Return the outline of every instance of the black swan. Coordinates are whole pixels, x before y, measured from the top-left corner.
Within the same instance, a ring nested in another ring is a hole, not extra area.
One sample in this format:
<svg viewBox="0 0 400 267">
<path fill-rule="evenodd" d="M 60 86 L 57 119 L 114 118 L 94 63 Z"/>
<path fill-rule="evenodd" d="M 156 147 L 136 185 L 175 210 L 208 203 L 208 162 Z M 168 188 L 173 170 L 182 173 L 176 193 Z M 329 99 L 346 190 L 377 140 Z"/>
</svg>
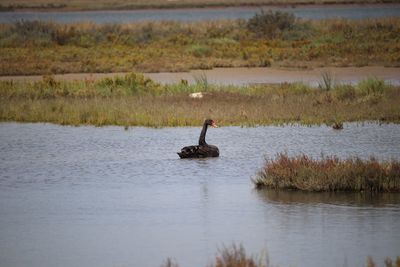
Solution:
<svg viewBox="0 0 400 267">
<path fill-rule="evenodd" d="M 218 127 L 213 120 L 209 119 L 208 119 L 204 122 L 203 126 L 199 139 L 199 145 L 189 146 L 187 146 L 181 149 L 181 152 L 177 152 L 181 159 L 182 158 L 197 158 L 214 157 L 218 157 L 219 155 L 219 149 L 215 146 L 206 144 L 205 138 L 208 126 L 214 127 L 214 128 Z"/>
</svg>

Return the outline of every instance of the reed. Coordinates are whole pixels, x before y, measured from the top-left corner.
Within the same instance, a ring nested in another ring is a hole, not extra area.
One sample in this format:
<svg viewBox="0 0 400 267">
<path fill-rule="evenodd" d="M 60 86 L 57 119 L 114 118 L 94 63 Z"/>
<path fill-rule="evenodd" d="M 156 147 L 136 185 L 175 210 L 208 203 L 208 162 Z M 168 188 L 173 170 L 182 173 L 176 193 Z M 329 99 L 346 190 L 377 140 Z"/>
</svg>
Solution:
<svg viewBox="0 0 400 267">
<path fill-rule="evenodd" d="M 206 266 L 215 267 L 266 267 L 271 266 L 269 262 L 268 256 L 264 257 L 256 257 L 248 256 L 246 252 L 244 247 L 241 245 L 232 244 L 231 246 L 225 246 L 219 250 L 215 258 L 214 262 Z M 180 266 L 169 258 L 160 266 L 165 267 L 176 267 Z"/>
<path fill-rule="evenodd" d="M 396 160 L 380 162 L 374 158 L 363 160 L 359 158 L 340 159 L 334 156 L 328 157 L 324 157 L 319 160 L 314 159 L 306 155 L 302 155 L 291 157 L 284 153 L 279 153 L 275 159 L 267 159 L 263 168 L 253 180 L 257 188 L 267 187 L 268 188 L 288 190 L 321 191 L 349 191 L 390 192 L 400 192 L 400 162 Z"/>
<path fill-rule="evenodd" d="M 32 82 L 0 81 L 0 121 L 47 122 L 75 125 L 85 124 L 100 125 L 149 126 L 153 127 L 201 125 L 204 118 L 211 117 L 223 125 L 245 125 L 249 126 L 274 124 L 278 125 L 291 124 L 329 124 L 367 120 L 400 123 L 400 88 L 387 84 L 379 97 L 357 92 L 358 85 L 342 87 L 338 96 L 335 88 L 331 91 L 320 91 L 303 84 L 260 85 L 256 86 L 226 86 L 210 84 L 205 76 L 201 76 L 195 84 L 180 83 L 168 85 L 160 85 L 139 74 L 132 73 L 123 77 L 107 78 L 101 80 L 71 81 L 58 81 L 47 75 L 41 81 Z M 189 98 L 189 93 L 203 92 L 204 98 L 198 99 Z M 355 91 L 351 98 L 346 97 L 345 90 Z"/>
<path fill-rule="evenodd" d="M 247 255 L 243 245 L 237 246 L 234 244 L 229 247 L 225 247 L 221 250 L 220 250 L 215 259 L 215 263 L 210 266 L 215 267 L 266 267 L 270 266 L 268 257 L 265 259 L 256 259 Z"/>
<path fill-rule="evenodd" d="M 232 244 L 231 246 L 226 247 L 226 246 L 219 250 L 215 258 L 214 262 L 206 266 L 215 267 L 264 267 L 273 266 L 270 262 L 267 252 L 260 256 L 249 256 L 246 252 L 245 248 L 241 245 Z M 400 257 L 397 257 L 394 261 L 390 258 L 386 258 L 384 262 L 386 267 L 400 267 Z M 160 266 L 165 267 L 177 267 L 180 266 L 169 258 Z M 365 267 L 373 267 L 377 266 L 374 260 L 368 256 Z"/>
<path fill-rule="evenodd" d="M 74 23 L 66 24 L 38 21 L 22 21 L 11 24 L 0 24 L 0 75 L 48 74 L 86 72 L 128 72 L 133 70 L 143 72 L 178 71 L 193 69 L 207 69 L 215 67 L 260 67 L 264 66 L 303 67 L 312 68 L 318 66 L 357 66 L 374 65 L 399 66 L 400 59 L 398 55 L 399 45 L 400 18 L 389 18 L 354 21 L 341 19 L 318 21 L 308 21 L 297 19 L 286 13 L 264 12 L 249 20 L 231 20 L 188 22 L 147 22 L 116 24 Z"/>
<path fill-rule="evenodd" d="M 394 262 L 391 258 L 386 258 L 384 262 L 386 267 L 400 267 L 400 257 L 398 256 Z M 368 257 L 366 265 L 368 267 L 376 267 L 377 265 L 374 260 L 370 257 Z"/>
<path fill-rule="evenodd" d="M 333 89 L 334 85 L 334 79 L 333 75 L 329 72 L 323 72 L 321 75 L 321 80 L 318 84 L 319 89 L 322 90 L 329 91 Z"/>
</svg>

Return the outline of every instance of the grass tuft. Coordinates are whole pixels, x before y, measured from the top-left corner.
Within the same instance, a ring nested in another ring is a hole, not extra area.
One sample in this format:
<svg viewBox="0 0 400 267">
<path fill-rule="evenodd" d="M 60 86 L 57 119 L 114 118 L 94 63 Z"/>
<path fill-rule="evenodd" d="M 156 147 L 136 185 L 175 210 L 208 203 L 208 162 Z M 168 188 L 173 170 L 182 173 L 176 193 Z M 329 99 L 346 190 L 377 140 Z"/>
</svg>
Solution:
<svg viewBox="0 0 400 267">
<path fill-rule="evenodd" d="M 364 80 L 363 80 L 358 84 L 357 88 L 357 92 L 362 95 L 367 96 L 382 96 L 389 86 L 390 85 L 386 84 L 384 80 L 374 77 L 370 77 Z"/>
<path fill-rule="evenodd" d="M 343 122 L 339 121 L 337 121 L 333 123 L 332 128 L 336 130 L 342 130 L 343 128 Z"/>
<path fill-rule="evenodd" d="M 163 264 L 162 263 L 161 267 L 179 267 L 179 266 L 176 262 L 175 263 L 173 259 L 169 258 L 167 258 Z"/>
<path fill-rule="evenodd" d="M 208 80 L 207 76 L 204 72 L 199 75 L 194 76 L 195 83 L 195 87 L 199 88 L 201 92 L 202 91 L 207 91 L 209 90 L 211 85 L 210 84 Z"/>
<path fill-rule="evenodd" d="M 326 91 L 330 91 L 333 89 L 334 85 L 334 78 L 332 74 L 328 71 L 324 72 L 321 75 L 322 80 L 318 83 L 318 88 L 321 90 Z"/>
<path fill-rule="evenodd" d="M 249 257 L 246 253 L 245 249 L 242 245 L 238 246 L 234 244 L 229 247 L 225 247 L 221 250 L 220 250 L 215 259 L 215 263 L 210 266 L 215 267 L 268 267 L 269 265 L 268 259 L 264 262 L 260 261 L 256 261 L 253 257 Z"/>
</svg>

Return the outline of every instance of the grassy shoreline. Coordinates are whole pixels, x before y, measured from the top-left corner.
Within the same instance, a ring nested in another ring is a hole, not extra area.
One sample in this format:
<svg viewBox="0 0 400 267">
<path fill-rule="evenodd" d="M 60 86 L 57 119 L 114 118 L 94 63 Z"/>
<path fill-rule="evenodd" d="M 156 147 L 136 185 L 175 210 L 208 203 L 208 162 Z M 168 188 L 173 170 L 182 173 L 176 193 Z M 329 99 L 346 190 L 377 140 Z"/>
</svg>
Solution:
<svg viewBox="0 0 400 267">
<path fill-rule="evenodd" d="M 245 126 L 299 124 L 311 125 L 316 124 L 324 124 L 332 126 L 343 125 L 343 122 L 372 121 L 400 123 L 400 87 L 389 85 L 378 79 L 369 78 L 356 85 L 326 85 L 322 83 L 318 89 L 300 83 L 273 85 L 225 86 L 209 84 L 205 77 L 198 79 L 195 84 L 187 84 L 184 80 L 180 83 L 164 85 L 158 84 L 140 74 L 133 73 L 123 77 L 107 78 L 95 81 L 91 80 L 77 81 L 58 81 L 47 75 L 40 81 L 30 82 L 0 81 L 0 121 L 35 122 L 48 122 L 65 125 L 82 125 L 86 124 L 99 126 L 108 125 L 162 127 L 169 126 L 200 126 L 205 117 L 211 117 L 223 125 L 240 125 Z M 189 94 L 194 92 L 203 92 L 204 97 L 200 99 L 190 98 Z"/>
<path fill-rule="evenodd" d="M 395 0 L 252 0 L 248 1 L 244 0 L 220 0 L 216 1 L 206 0 L 200 0 L 190 1 L 182 0 L 168 1 L 154 0 L 146 1 L 142 0 L 130 1 L 115 0 L 110 5 L 109 1 L 102 0 L 98 1 L 91 0 L 81 1 L 49 0 L 36 0 L 32 1 L 24 0 L 20 0 L 17 2 L 10 0 L 3 0 L 0 6 L 0 12 L 5 11 L 80 11 L 115 10 L 129 10 L 152 9 L 170 9 L 193 8 L 213 8 L 238 7 L 271 6 L 269 7 L 289 6 L 293 7 L 307 5 L 315 6 L 322 5 L 347 5 L 374 4 L 378 5 L 387 4 L 394 4 L 399 3 Z"/>
<path fill-rule="evenodd" d="M 291 157 L 284 153 L 279 155 L 274 159 L 267 159 L 263 168 L 253 180 L 254 183 L 258 189 L 265 188 L 270 188 L 278 190 L 326 191 L 334 192 L 338 191 L 373 192 L 400 192 L 400 162 L 396 160 L 380 162 L 373 158 L 366 160 L 358 158 L 340 159 L 336 157 L 325 157 L 319 160 L 311 158 L 306 155 L 302 155 Z"/>
<path fill-rule="evenodd" d="M 0 24 L 0 75 L 33 75 L 77 73 L 144 72 L 178 72 L 193 69 L 209 69 L 217 67 L 288 67 L 297 68 L 365 66 L 374 65 L 400 67 L 400 18 L 389 18 L 357 21 L 336 19 L 320 21 L 311 21 L 299 20 L 286 13 L 271 13 L 267 12 L 248 20 L 237 20 L 190 22 L 147 22 L 120 24 L 105 24 L 83 23 L 62 24 L 50 22 L 33 21 L 17 22 L 13 24 Z"/>
</svg>

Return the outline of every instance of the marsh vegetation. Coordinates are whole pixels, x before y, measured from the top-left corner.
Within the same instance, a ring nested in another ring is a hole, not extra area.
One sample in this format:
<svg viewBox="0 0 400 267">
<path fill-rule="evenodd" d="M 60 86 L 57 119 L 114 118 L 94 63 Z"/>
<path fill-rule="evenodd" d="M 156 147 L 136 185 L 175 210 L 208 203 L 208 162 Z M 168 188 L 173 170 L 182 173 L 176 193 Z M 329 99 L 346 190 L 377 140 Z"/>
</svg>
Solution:
<svg viewBox="0 0 400 267">
<path fill-rule="evenodd" d="M 400 192 L 400 162 L 395 160 L 380 162 L 376 159 L 372 158 L 365 160 L 358 158 L 339 159 L 338 157 L 332 156 L 324 157 L 320 160 L 314 159 L 306 155 L 302 155 L 291 157 L 284 153 L 280 153 L 275 159 L 267 159 L 263 168 L 253 180 L 257 188 L 267 188 L 293 190 L 316 191 L 356 191 L 361 192 L 365 191 L 370 192 Z"/>
<path fill-rule="evenodd" d="M 221 249 L 219 249 L 212 264 L 206 266 L 215 267 L 264 267 L 275 266 L 271 264 L 267 252 L 260 256 L 252 256 L 247 254 L 245 248 L 241 245 L 236 245 L 234 244 L 230 246 L 225 246 Z M 386 258 L 384 262 L 386 267 L 400 267 L 400 257 L 397 257 L 397 259 L 393 260 L 390 258 Z M 160 266 L 165 267 L 178 267 L 179 265 L 173 259 L 169 258 Z M 368 267 L 374 267 L 378 266 L 372 258 L 368 256 L 365 266 Z"/>
<path fill-rule="evenodd" d="M 320 22 L 300 21 L 287 14 L 275 13 L 262 13 L 250 20 L 185 23 L 143 23 L 118 25 L 110 24 L 104 25 L 88 23 L 62 24 L 39 22 L 22 22 L 0 25 L 0 73 L 4 75 L 15 74 L 40 74 L 74 72 L 155 71 L 167 70 L 171 71 L 222 66 L 271 66 L 310 67 L 314 65 L 358 65 L 378 64 L 397 66 L 399 62 L 399 19 L 370 20 L 361 22 L 332 20 Z M 324 74 L 318 89 L 300 83 L 272 85 L 225 86 L 210 84 L 205 76 L 197 77 L 195 84 L 181 83 L 165 85 L 158 84 L 140 74 L 132 73 L 125 76 L 98 80 L 60 81 L 48 75 L 35 82 L 0 81 L 0 121 L 47 122 L 65 125 L 97 125 L 147 126 L 154 127 L 200 125 L 206 117 L 213 117 L 220 125 L 311 124 L 326 124 L 338 129 L 343 128 L 343 122 L 372 120 L 382 122 L 400 123 L 400 88 L 371 77 L 356 84 L 334 84 L 329 74 Z M 167 149 L 155 156 L 135 158 L 135 149 L 162 148 L 172 140 L 155 144 L 161 135 L 157 133 L 153 136 L 137 133 L 111 139 L 118 131 L 110 131 L 92 141 L 90 131 L 71 136 L 70 127 L 60 127 L 65 130 L 55 142 L 47 142 L 48 130 L 31 133 L 24 143 L 20 137 L 13 139 L 10 146 L 3 146 L 4 154 L 10 153 L 9 147 L 22 147 L 13 151 L 18 159 L 23 150 L 26 159 L 4 161 L 5 169 L 4 188 L 15 190 L 16 184 L 25 190 L 16 190 L 4 200 L 5 214 L 12 217 L 5 223 L 17 221 L 26 228 L 33 218 L 64 219 L 65 224 L 54 224 L 58 237 L 40 242 L 54 247 L 54 240 L 73 240 L 74 244 L 66 246 L 81 251 L 86 242 L 75 242 L 63 227 L 68 223 L 80 230 L 81 221 L 99 219 L 99 225 L 111 225 L 103 219 L 110 216 L 119 222 L 130 222 L 109 230 L 129 229 L 129 233 L 121 231 L 118 238 L 128 237 L 128 241 L 116 243 L 132 245 L 132 232 L 136 236 L 161 227 L 160 233 L 146 239 L 146 247 L 157 248 L 160 239 L 169 240 L 164 234 L 180 230 L 189 240 L 197 229 L 186 229 L 187 221 L 164 220 L 186 217 L 197 218 L 184 210 L 196 211 L 206 198 L 210 203 L 207 208 L 218 207 L 206 193 L 201 202 L 193 201 L 197 194 L 173 194 L 162 199 L 163 193 L 188 192 L 188 186 L 181 190 L 166 190 L 159 173 L 171 172 L 171 161 L 166 160 Z M 291 158 L 282 153 L 276 159 L 267 161 L 265 169 L 255 181 L 257 186 L 322 191 L 335 191 L 346 190 L 399 192 L 399 161 L 380 162 L 372 158 L 368 160 L 327 157 L 319 161 L 305 155 Z M 233 246 L 220 251 L 211 266 L 269 266 L 269 262 L 249 257 L 242 247 Z M 239 218 L 243 208 L 223 214 L 228 210 L 224 207 L 210 214 L 221 214 L 223 221 L 207 225 L 207 229 L 217 229 L 229 221 Z M 35 245 L 14 236 L 27 232 L 22 228 L 11 228 L 11 234 L 5 235 L 5 240 L 21 240 L 21 250 L 36 253 Z M 51 199 L 58 186 L 66 190 L 55 209 L 50 201 L 37 201 L 37 187 L 30 191 L 30 185 L 42 186 L 41 199 Z M 178 165 L 176 174 L 168 176 L 168 185 L 182 184 L 182 165 Z M 84 186 L 83 194 L 74 195 L 79 201 L 70 202 L 70 185 Z M 347 231 L 348 238 L 372 233 L 355 223 L 356 232 Z M 245 168 L 236 161 L 232 161 L 231 174 L 219 178 L 231 181 L 235 171 Z M 218 202 L 233 203 L 217 196 L 236 196 L 243 191 L 224 193 L 214 191 Z M 252 226 L 267 225 L 262 210 L 257 208 L 253 213 L 264 218 L 256 223 L 247 220 Z M 320 227 L 321 218 L 313 225 L 308 223 L 295 231 L 306 236 L 307 226 Z M 48 236 L 38 229 L 27 239 L 36 241 Z M 38 210 L 44 213 L 30 215 L 26 212 L 35 204 L 46 205 Z M 202 165 L 193 176 L 208 177 L 212 175 Z M 396 237 L 390 230 L 394 220 L 389 220 L 385 230 L 396 245 Z M 101 240 L 104 227 L 94 232 L 92 227 L 93 240 Z M 17 168 L 26 172 L 15 182 L 13 178 Z M 395 263 L 388 259 L 384 262 L 387 267 L 400 266 L 400 259 Z M 130 198 L 133 192 L 143 194 L 138 203 Z M 202 92 L 203 99 L 190 98 L 189 93 Z M 136 204 L 149 209 L 138 216 Z M 44 164 L 48 171 L 37 167 L 43 165 L 43 158 L 56 160 Z M 115 214 L 115 200 L 125 208 Z M 40 148 L 49 143 L 57 145 L 43 152 Z M 139 191 L 150 186 L 155 195 Z M 168 259 L 164 266 L 178 266 L 172 260 Z M 385 213 L 373 213 L 369 219 L 373 220 Z M 338 233 L 325 232 L 331 241 Z M 87 254 L 92 257 L 104 255 L 104 250 L 99 249 L 99 254 Z M 329 220 L 330 209 L 320 217 Z M 85 229 L 75 235 L 87 238 Z M 262 19 L 267 17 L 277 24 L 270 28 L 271 23 Z M 21 253 L 24 257 L 16 257 L 24 260 L 33 254 Z M 181 202 L 192 206 L 176 208 Z M 171 216 L 170 210 L 178 210 L 177 216 Z M 366 266 L 376 266 L 370 258 Z M 90 207 L 86 206 L 88 197 L 92 199 Z M 3 134 L 6 141 L 13 134 Z M 140 174 L 138 179 L 131 179 L 133 174 Z M 70 156 L 71 144 L 76 148 Z M 80 254 L 71 249 L 69 255 Z M 103 237 L 103 241 L 110 241 L 110 236 Z M 123 245 L 119 251 L 132 247 Z M 64 141 L 66 149 L 59 149 Z M 187 173 L 192 176 L 192 165 Z M 295 238 L 286 243 L 297 243 Z M 11 133 L 20 133 L 12 127 Z M 235 227 L 233 234 L 241 233 Z M 208 192 L 206 182 L 203 192 Z M 37 157 L 38 150 L 44 157 Z M 196 178 L 195 191 L 199 187 Z M 242 221 L 236 221 L 236 225 L 242 225 Z M 100 194 L 103 199 L 95 201 Z M 60 150 L 68 153 L 54 153 Z M 93 162 L 93 155 L 99 156 Z M 7 251 L 15 251 L 13 246 Z"/>
<path fill-rule="evenodd" d="M 34 82 L 0 81 L 0 121 L 47 122 L 74 125 L 88 124 L 97 125 L 149 126 L 153 127 L 202 125 L 204 118 L 213 117 L 221 126 L 234 125 L 252 126 L 274 124 L 323 124 L 332 125 L 345 122 L 360 121 L 400 122 L 400 87 L 393 86 L 375 78 L 369 78 L 356 85 L 338 84 L 331 90 L 322 90 L 300 83 L 273 85 L 225 86 L 208 83 L 206 77 L 199 79 L 193 84 L 188 84 L 184 81 L 180 83 L 163 85 L 156 83 L 140 74 L 131 73 L 123 77 L 107 78 L 99 80 L 69 81 L 59 81 L 50 76 L 44 76 L 42 80 Z M 203 92 L 203 99 L 189 98 L 189 93 Z"/>
<path fill-rule="evenodd" d="M 399 66 L 400 37 L 400 18 L 357 20 L 334 19 L 319 21 L 309 21 L 298 19 L 289 13 L 268 11 L 259 13 L 250 19 L 189 22 L 177 22 L 171 21 L 116 24 L 74 23 L 66 24 L 38 21 L 23 21 L 0 25 L 0 75 L 47 74 L 89 72 L 123 72 L 138 71 L 142 72 L 179 71 L 186 71 L 190 69 L 209 69 L 215 67 L 261 67 L 270 66 L 304 68 L 324 66 L 364 66 L 368 65 Z"/>
</svg>

